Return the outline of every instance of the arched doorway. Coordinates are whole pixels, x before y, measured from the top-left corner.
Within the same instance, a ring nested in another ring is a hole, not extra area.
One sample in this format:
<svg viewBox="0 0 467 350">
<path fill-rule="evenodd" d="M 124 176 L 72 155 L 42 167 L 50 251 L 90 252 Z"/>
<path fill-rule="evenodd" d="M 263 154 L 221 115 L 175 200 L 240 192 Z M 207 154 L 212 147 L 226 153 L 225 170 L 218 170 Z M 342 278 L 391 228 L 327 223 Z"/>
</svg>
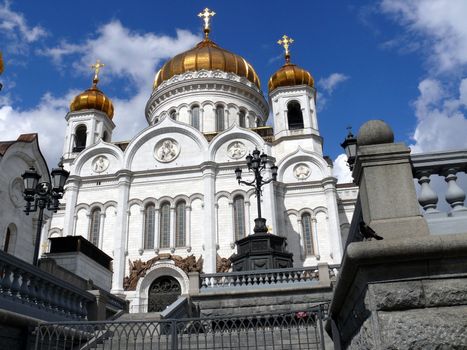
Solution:
<svg viewBox="0 0 467 350">
<path fill-rule="evenodd" d="M 177 299 L 181 294 L 181 287 L 178 281 L 174 278 L 170 276 L 161 276 L 154 280 L 149 289 L 148 296 L 148 312 L 160 312 L 164 310 L 168 306 L 177 300 Z"/>
</svg>

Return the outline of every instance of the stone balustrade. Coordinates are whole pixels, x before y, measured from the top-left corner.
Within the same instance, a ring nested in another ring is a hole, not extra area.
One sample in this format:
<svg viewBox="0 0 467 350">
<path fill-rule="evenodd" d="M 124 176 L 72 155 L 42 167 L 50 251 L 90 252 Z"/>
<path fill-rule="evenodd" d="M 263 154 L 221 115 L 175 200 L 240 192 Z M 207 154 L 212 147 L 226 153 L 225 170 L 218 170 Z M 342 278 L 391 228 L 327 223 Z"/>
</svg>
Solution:
<svg viewBox="0 0 467 350">
<path fill-rule="evenodd" d="M 205 274 L 200 274 L 200 292 L 221 288 L 232 288 L 237 289 L 241 288 L 262 287 L 281 287 L 289 285 L 308 284 L 319 284 L 324 279 L 329 282 L 331 275 L 327 264 L 322 264 L 324 269 L 317 266 L 310 267 L 275 269 L 252 271 Z M 320 270 L 325 271 L 320 279 Z"/>
<path fill-rule="evenodd" d="M 435 234 L 442 234 L 467 232 L 467 208 L 465 205 L 466 191 L 459 185 L 458 177 L 465 177 L 467 170 L 467 151 L 463 151 L 437 152 L 411 155 L 411 159 L 413 175 L 417 180 L 420 186 L 419 190 L 418 199 L 429 225 L 430 233 Z M 445 185 L 434 179 L 437 176 L 444 178 Z M 440 204 L 440 196 L 443 196 L 448 206 Z M 441 188 L 446 190 L 443 193 Z"/>
<path fill-rule="evenodd" d="M 79 320 L 83 320 L 87 319 L 87 303 L 94 302 L 95 297 L 90 293 L 78 288 L 71 284 L 61 280 L 50 274 L 28 263 L 13 256 L 0 251 L 0 309 L 47 321 Z"/>
</svg>

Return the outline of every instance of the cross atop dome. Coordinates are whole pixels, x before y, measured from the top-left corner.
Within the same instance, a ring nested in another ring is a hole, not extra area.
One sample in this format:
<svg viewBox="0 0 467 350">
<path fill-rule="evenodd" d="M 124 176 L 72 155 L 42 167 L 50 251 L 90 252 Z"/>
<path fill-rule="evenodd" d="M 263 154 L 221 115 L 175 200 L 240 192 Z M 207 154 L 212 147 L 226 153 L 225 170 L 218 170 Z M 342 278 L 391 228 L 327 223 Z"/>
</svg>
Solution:
<svg viewBox="0 0 467 350">
<path fill-rule="evenodd" d="M 101 63 L 99 59 L 97 59 L 95 64 L 93 64 L 92 63 L 91 68 L 94 69 L 94 73 L 93 84 L 96 85 L 99 80 L 98 77 L 99 72 L 101 68 L 105 66 L 105 64 Z"/>
<path fill-rule="evenodd" d="M 205 38 L 207 39 L 210 32 L 210 18 L 214 16 L 216 13 L 208 8 L 206 7 L 203 11 L 198 14 L 198 17 L 202 18 L 204 22 L 204 28 Z"/>
<path fill-rule="evenodd" d="M 284 47 L 285 51 L 285 58 L 287 63 L 291 62 L 290 61 L 290 54 L 289 47 L 294 41 L 293 39 L 284 34 L 281 40 L 280 38 L 277 42 L 278 44 Z"/>
</svg>

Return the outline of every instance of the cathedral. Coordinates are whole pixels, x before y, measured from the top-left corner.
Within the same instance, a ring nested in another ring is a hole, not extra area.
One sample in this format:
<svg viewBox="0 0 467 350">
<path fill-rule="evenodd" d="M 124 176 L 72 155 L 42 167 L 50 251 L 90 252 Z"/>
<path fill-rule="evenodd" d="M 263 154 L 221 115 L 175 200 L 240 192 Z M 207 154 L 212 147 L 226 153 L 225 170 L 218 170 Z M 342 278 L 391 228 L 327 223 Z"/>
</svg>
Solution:
<svg viewBox="0 0 467 350">
<path fill-rule="evenodd" d="M 132 262 L 139 260 L 144 262 L 159 256 L 195 257 L 202 260 L 203 273 L 216 273 L 219 258 L 228 258 L 236 252 L 236 241 L 253 233 L 253 223 L 258 211 L 254 189 L 236 182 L 235 169 L 240 166 L 245 180 L 252 180 L 244 158 L 257 148 L 277 165 L 277 179 L 264 186 L 261 198 L 262 217 L 266 218 L 269 234 L 287 237 L 287 250 L 293 254 L 293 266 L 313 266 L 321 263 L 340 264 L 358 189 L 351 184 L 338 184 L 332 173 L 332 161 L 323 155 L 323 139 L 319 132 L 317 109 L 317 92 L 311 73 L 294 64 L 289 45 L 294 41 L 285 35 L 277 42 L 285 49 L 285 62 L 269 79 L 267 96 L 263 95 L 259 78 L 253 66 L 242 57 L 223 48 L 211 39 L 211 20 L 215 13 L 206 9 L 198 15 L 203 19 L 204 39 L 191 49 L 168 60 L 155 75 L 152 93 L 148 98 L 145 111 L 148 126 L 126 142 L 113 141 L 112 132 L 117 125 L 113 120 L 114 108 L 111 100 L 98 88 L 99 72 L 103 65 L 97 60 L 92 86 L 74 98 L 65 117 L 67 125 L 64 137 L 63 164 L 70 172 L 62 207 L 46 224 L 42 239 L 72 235 L 85 237 L 113 259 L 112 293 L 124 294 L 134 307 L 129 310 L 145 311 L 149 286 L 158 278 L 168 276 L 179 282 L 182 295 L 188 291 L 189 280 L 182 270 L 168 262 L 154 265 L 132 291 L 125 287 L 124 280 L 130 273 Z M 266 168 L 264 177 L 271 178 L 271 168 Z"/>
</svg>

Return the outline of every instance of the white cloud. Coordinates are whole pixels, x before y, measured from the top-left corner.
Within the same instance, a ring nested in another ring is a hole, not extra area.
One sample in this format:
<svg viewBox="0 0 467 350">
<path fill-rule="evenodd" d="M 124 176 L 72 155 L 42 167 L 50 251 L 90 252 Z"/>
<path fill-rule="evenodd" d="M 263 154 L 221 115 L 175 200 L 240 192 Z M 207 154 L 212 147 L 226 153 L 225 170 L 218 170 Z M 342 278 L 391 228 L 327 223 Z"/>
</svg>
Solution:
<svg viewBox="0 0 467 350">
<path fill-rule="evenodd" d="M 322 111 L 325 107 L 329 100 L 335 88 L 342 83 L 349 79 L 349 76 L 341 73 L 331 73 L 328 77 L 320 79 L 317 84 L 319 88 L 318 90 L 317 107 L 318 111 Z"/>
<path fill-rule="evenodd" d="M 155 68 L 162 60 L 173 56 L 193 46 L 201 38 L 186 30 L 177 29 L 175 37 L 150 33 L 140 33 L 132 31 L 122 25 L 120 21 L 114 20 L 100 27 L 94 37 L 80 43 L 70 43 L 63 41 L 56 47 L 40 50 L 39 53 L 51 57 L 54 62 L 60 64 L 65 56 L 80 54 L 80 58 L 74 61 L 75 69 L 90 74 L 89 67 L 92 62 L 99 58 L 106 65 L 102 75 L 105 78 L 111 75 L 119 77 L 129 77 L 138 84 L 145 84 L 154 78 Z"/>
<path fill-rule="evenodd" d="M 411 1 L 401 0 L 383 0 L 381 3 L 381 8 L 383 12 L 391 15 L 406 29 L 408 35 L 414 38 L 405 42 L 417 42 L 422 41 L 423 46 L 427 59 L 431 63 L 431 68 L 438 72 L 442 72 L 454 70 L 467 63 L 467 22 L 466 18 L 467 10 L 467 1 L 463 0 L 415 0 Z"/>
<path fill-rule="evenodd" d="M 345 154 L 341 154 L 334 160 L 333 165 L 333 176 L 337 178 L 339 184 L 340 183 L 352 183 L 353 181 L 352 175 L 350 170 L 347 164 L 347 157 Z"/>
<path fill-rule="evenodd" d="M 326 78 L 321 78 L 318 82 L 318 86 L 319 84 L 320 88 L 327 92 L 328 94 L 332 94 L 332 93 L 337 86 L 349 79 L 349 76 L 346 75 L 341 73 L 333 73 Z"/>
<path fill-rule="evenodd" d="M 10 1 L 6 1 L 2 4 L 0 4 L 0 30 L 5 34 L 16 41 L 23 40 L 29 43 L 34 42 L 43 37 L 47 35 L 46 30 L 40 26 L 36 26 L 30 27 L 27 22 L 23 14 L 12 11 L 10 5 Z"/>
<path fill-rule="evenodd" d="M 118 21 L 113 21 L 100 28 L 94 36 L 84 42 L 74 43 L 63 42 L 56 47 L 41 51 L 41 53 L 48 56 L 63 69 L 72 69 L 64 66 L 63 56 L 69 57 L 75 70 L 88 74 L 91 81 L 92 73 L 89 68 L 90 64 L 98 58 L 106 64 L 102 74 L 103 80 L 99 87 L 105 91 L 105 83 L 117 78 L 125 78 L 130 80 L 133 85 L 131 89 L 132 94 L 127 98 L 108 96 L 112 99 L 115 109 L 114 121 L 116 125 L 113 135 L 113 140 L 128 140 L 138 132 L 147 126 L 144 111 L 146 103 L 150 95 L 156 67 L 161 61 L 193 46 L 200 38 L 185 30 L 177 30 L 175 37 L 161 36 L 151 33 L 136 33 L 126 28 Z M 0 101 L 0 132 L 2 140 L 15 139 L 21 133 L 35 132 L 39 133 L 40 146 L 50 166 L 54 166 L 61 155 L 62 145 L 66 123 L 64 119 L 69 109 L 69 103 L 80 91 L 74 90 L 57 97 L 47 93 L 35 107 L 26 110 L 15 107 L 7 97 Z"/>
<path fill-rule="evenodd" d="M 467 84 L 467 78 L 461 81 L 458 92 L 458 97 L 448 93 L 443 87 L 440 81 L 432 79 L 426 79 L 419 83 L 419 88 L 420 94 L 414 104 L 415 108 L 415 112 L 418 122 L 413 137 L 415 144 L 411 146 L 414 152 L 424 152 L 467 148 L 467 120 L 463 112 L 463 105 L 465 108 Z"/>
</svg>

